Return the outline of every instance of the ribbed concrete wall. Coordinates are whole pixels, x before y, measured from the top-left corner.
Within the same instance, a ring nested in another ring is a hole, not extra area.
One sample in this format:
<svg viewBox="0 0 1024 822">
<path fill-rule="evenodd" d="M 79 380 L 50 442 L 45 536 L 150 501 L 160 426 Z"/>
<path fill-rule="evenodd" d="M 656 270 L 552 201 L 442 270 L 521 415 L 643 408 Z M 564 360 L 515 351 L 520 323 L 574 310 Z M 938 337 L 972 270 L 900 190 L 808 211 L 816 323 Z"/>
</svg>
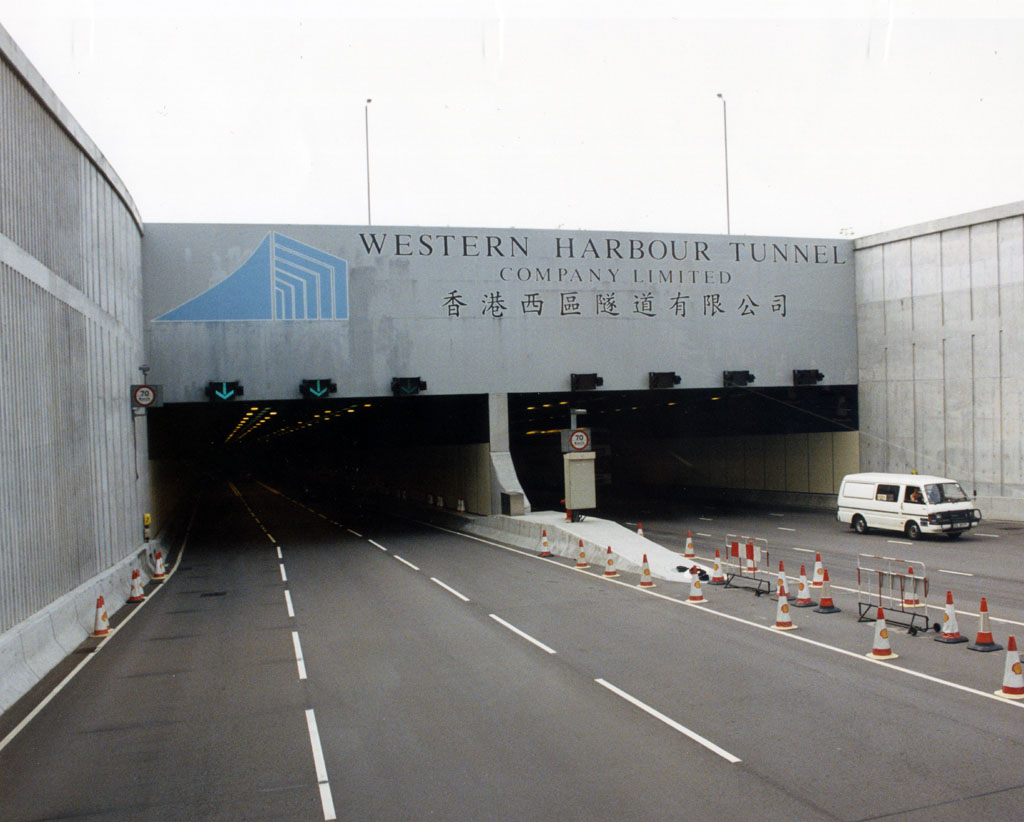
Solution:
<svg viewBox="0 0 1024 822">
<path fill-rule="evenodd" d="M 862 470 L 909 471 L 954 476 L 971 492 L 977 490 L 979 506 L 988 517 L 1024 519 L 1024 374 L 1019 366 L 1024 360 L 1024 203 L 1018 203 L 860 239 L 855 246 L 857 297 Z"/>
<path fill-rule="evenodd" d="M 141 229 L 138 215 L 120 180 L 7 34 L 0 30 L 0 434 L 0 635 L 105 571 L 140 547 L 142 514 L 149 502 L 145 420 L 133 418 L 129 405 L 129 385 L 142 380 L 138 368 L 143 362 L 141 294 Z"/>
</svg>

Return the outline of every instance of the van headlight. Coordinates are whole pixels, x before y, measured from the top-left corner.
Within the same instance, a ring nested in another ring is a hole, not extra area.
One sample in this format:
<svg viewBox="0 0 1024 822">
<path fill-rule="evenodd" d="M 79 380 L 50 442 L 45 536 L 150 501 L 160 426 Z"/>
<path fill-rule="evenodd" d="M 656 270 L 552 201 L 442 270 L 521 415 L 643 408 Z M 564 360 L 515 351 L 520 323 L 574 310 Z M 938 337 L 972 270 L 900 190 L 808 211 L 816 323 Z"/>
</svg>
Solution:
<svg viewBox="0 0 1024 822">
<path fill-rule="evenodd" d="M 980 522 L 982 518 L 982 512 L 978 509 L 974 509 L 972 513 L 976 521 Z"/>
</svg>

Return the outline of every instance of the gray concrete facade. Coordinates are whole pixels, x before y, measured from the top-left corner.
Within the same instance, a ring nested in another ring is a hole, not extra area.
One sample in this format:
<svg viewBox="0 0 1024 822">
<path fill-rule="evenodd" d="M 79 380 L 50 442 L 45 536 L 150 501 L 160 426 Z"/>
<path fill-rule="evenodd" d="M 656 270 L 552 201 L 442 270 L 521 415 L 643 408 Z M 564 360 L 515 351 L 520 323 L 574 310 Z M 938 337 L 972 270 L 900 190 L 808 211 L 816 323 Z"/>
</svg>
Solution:
<svg viewBox="0 0 1024 822">
<path fill-rule="evenodd" d="M 1024 359 L 1024 201 L 859 239 L 855 243 L 858 325 L 861 470 L 872 471 L 916 471 L 953 477 L 970 493 L 976 491 L 980 508 L 987 517 L 1024 519 L 1024 375 L 1016 368 Z"/>
</svg>

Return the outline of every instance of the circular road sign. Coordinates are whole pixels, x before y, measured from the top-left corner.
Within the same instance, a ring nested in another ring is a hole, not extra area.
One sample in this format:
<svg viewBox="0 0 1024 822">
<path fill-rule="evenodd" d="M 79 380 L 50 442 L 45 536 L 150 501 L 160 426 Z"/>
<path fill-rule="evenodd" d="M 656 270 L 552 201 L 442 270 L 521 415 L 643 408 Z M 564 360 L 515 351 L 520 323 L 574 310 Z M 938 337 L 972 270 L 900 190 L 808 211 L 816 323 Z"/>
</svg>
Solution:
<svg viewBox="0 0 1024 822">
<path fill-rule="evenodd" d="M 590 447 L 590 435 L 585 429 L 576 429 L 571 432 L 569 438 L 570 447 L 575 451 L 583 451 Z"/>
<path fill-rule="evenodd" d="M 145 408 L 151 406 L 156 400 L 156 390 L 150 386 L 144 385 L 139 385 L 134 388 L 133 395 L 133 400 L 136 406 Z"/>
</svg>

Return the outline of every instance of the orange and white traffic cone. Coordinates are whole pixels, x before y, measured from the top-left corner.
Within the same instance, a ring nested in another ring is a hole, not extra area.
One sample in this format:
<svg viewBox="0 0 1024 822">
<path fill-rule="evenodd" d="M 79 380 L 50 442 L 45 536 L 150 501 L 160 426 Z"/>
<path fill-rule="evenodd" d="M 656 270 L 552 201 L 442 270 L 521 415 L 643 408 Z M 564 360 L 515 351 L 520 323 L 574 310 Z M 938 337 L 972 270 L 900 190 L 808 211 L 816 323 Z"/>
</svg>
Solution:
<svg viewBox="0 0 1024 822">
<path fill-rule="evenodd" d="M 109 620 L 103 596 L 99 596 L 97 599 L 94 625 L 94 629 L 91 635 L 94 637 L 102 637 L 108 635 L 109 631 Z"/>
<path fill-rule="evenodd" d="M 795 599 L 795 596 L 789 594 L 784 569 L 784 565 L 782 559 L 779 562 L 779 568 L 777 578 L 777 585 L 786 597 L 788 601 Z"/>
<path fill-rule="evenodd" d="M 715 550 L 715 557 L 713 565 L 712 574 L 708 584 L 715 585 L 725 585 L 727 581 L 722 570 L 720 552 L 717 547 Z"/>
<path fill-rule="evenodd" d="M 819 605 L 815 608 L 815 612 L 828 614 L 840 612 L 842 610 L 835 606 L 831 595 L 829 574 L 827 569 L 823 569 L 823 580 Z"/>
<path fill-rule="evenodd" d="M 141 580 L 141 575 L 139 569 L 133 569 L 131 577 L 130 593 L 127 601 L 134 603 L 143 601 L 145 597 Z"/>
<path fill-rule="evenodd" d="M 617 577 L 618 575 L 615 565 L 614 555 L 610 546 L 608 545 L 606 555 L 606 567 L 603 575 L 606 577 Z"/>
<path fill-rule="evenodd" d="M 684 555 L 685 558 L 695 558 L 694 546 L 691 533 L 688 529 L 687 534 Z"/>
<path fill-rule="evenodd" d="M 881 660 L 898 658 L 897 654 L 893 653 L 889 640 L 888 633 L 885 621 L 883 608 L 879 607 L 876 619 L 872 651 L 866 655 L 867 657 Z"/>
<path fill-rule="evenodd" d="M 552 557 L 553 555 L 549 547 L 546 529 L 542 529 L 541 547 L 538 556 L 543 557 Z"/>
<path fill-rule="evenodd" d="M 578 558 L 575 567 L 579 569 L 588 568 L 589 564 L 586 558 L 586 554 L 582 538 L 579 538 L 578 551 Z"/>
<path fill-rule="evenodd" d="M 162 552 L 158 550 L 155 555 L 155 571 L 150 580 L 161 582 L 166 579 L 166 570 Z"/>
<path fill-rule="evenodd" d="M 1022 670 L 1021 658 L 1018 652 L 1014 634 L 1008 638 L 1003 684 L 1001 690 L 995 691 L 995 695 L 1017 700 L 1024 699 L 1024 674 Z"/>
<path fill-rule="evenodd" d="M 917 589 L 917 578 L 912 567 L 908 567 L 908 574 L 900 579 L 905 586 L 907 578 L 911 581 L 911 591 L 904 589 L 903 594 L 902 603 L 904 608 L 921 608 L 922 604 L 918 596 Z"/>
<path fill-rule="evenodd" d="M 990 627 L 987 601 L 985 597 L 981 597 L 980 611 L 979 630 L 975 642 L 968 645 L 968 649 L 983 652 L 988 652 L 1002 650 L 1003 646 L 995 642 Z"/>
<path fill-rule="evenodd" d="M 812 607 L 818 604 L 810 598 L 810 592 L 808 584 L 805 566 L 801 565 L 800 573 L 796 598 L 794 603 L 795 607 Z"/>
<path fill-rule="evenodd" d="M 797 629 L 793 623 L 790 614 L 790 608 L 784 585 L 778 585 L 776 621 L 772 627 L 777 630 L 787 631 Z"/>
<path fill-rule="evenodd" d="M 811 589 L 819 590 L 823 588 L 824 582 L 824 569 L 821 558 L 820 552 L 815 554 L 815 560 L 810 585 Z"/>
<path fill-rule="evenodd" d="M 691 582 L 688 602 L 693 603 L 703 603 L 708 601 L 703 597 L 701 584 L 698 570 L 695 566 L 691 568 Z"/>
<path fill-rule="evenodd" d="M 961 635 L 959 630 L 954 607 L 952 592 L 947 590 L 945 610 L 944 614 L 942 631 L 940 635 L 934 638 L 937 641 L 949 644 L 962 643 L 968 642 L 968 638 Z"/>
<path fill-rule="evenodd" d="M 654 583 L 652 579 L 648 561 L 648 557 L 644 553 L 642 561 L 642 569 L 639 587 L 646 588 L 655 587 Z"/>
<path fill-rule="evenodd" d="M 644 536 L 643 527 L 642 528 L 642 523 L 638 522 L 637 532 L 638 536 Z"/>
<path fill-rule="evenodd" d="M 465 512 L 466 510 L 465 502 L 464 498 L 460 496 L 457 502 L 457 512 Z"/>
</svg>

